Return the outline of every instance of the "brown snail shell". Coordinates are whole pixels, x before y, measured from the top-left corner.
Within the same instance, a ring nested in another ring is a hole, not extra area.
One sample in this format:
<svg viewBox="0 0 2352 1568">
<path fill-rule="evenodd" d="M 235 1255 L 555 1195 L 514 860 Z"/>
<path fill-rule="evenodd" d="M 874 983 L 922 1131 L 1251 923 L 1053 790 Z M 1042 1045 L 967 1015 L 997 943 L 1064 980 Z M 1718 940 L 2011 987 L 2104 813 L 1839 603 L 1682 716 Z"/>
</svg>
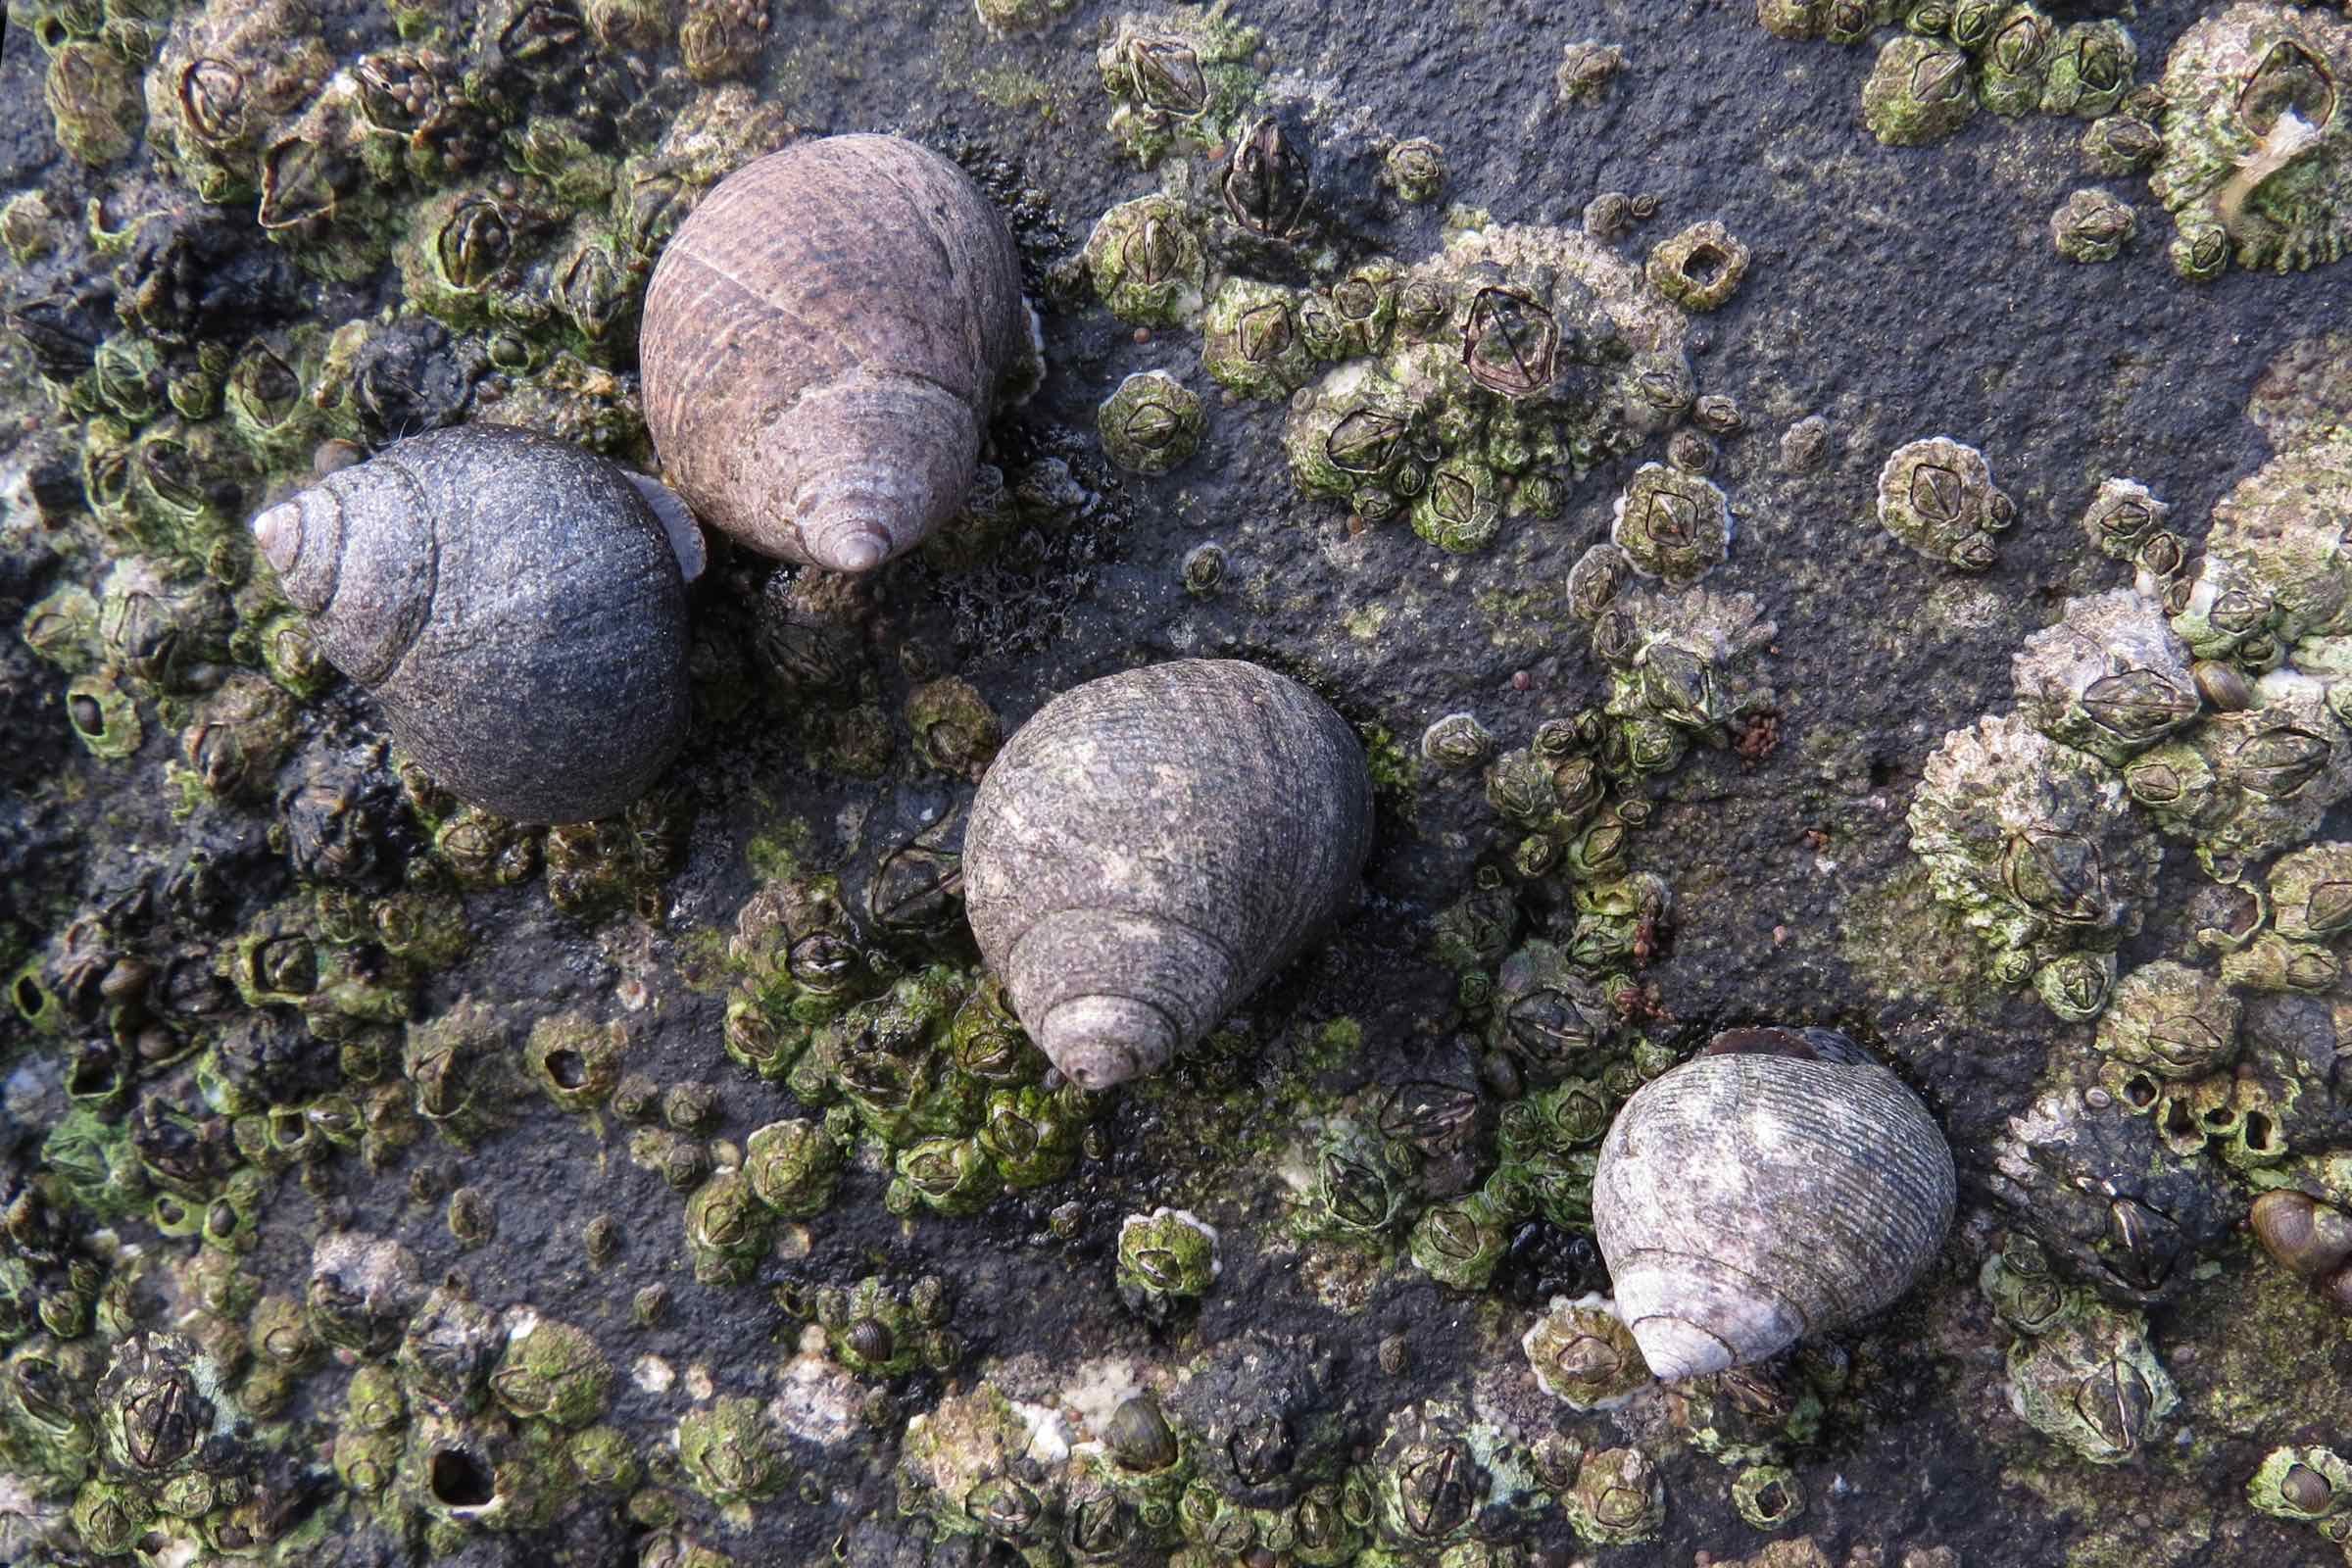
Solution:
<svg viewBox="0 0 2352 1568">
<path fill-rule="evenodd" d="M 376 699 L 398 743 L 454 796 L 518 822 L 572 822 L 615 813 L 640 796 L 680 748 L 688 718 L 685 534 L 673 539 L 633 474 L 573 445 L 520 429 L 475 424 L 421 434 L 323 479 L 254 517 L 251 530 L 288 599 L 308 615 L 324 657 Z"/>
<path fill-rule="evenodd" d="M 962 858 L 969 920 L 983 954 L 1004 981 L 1020 1021 L 1056 1066 L 1082 1088 L 1099 1089 L 1162 1068 L 1332 925 L 1352 903 L 1371 839 L 1371 786 L 1362 748 L 1345 720 L 1298 682 L 1245 662 L 1183 660 L 1110 675 L 1056 696 L 1010 738 L 985 774 L 972 808 Z"/>
<path fill-rule="evenodd" d="M 1824 1029 L 1746 1029 L 1720 1034 L 1707 1052 L 1641 1088 L 1623 1107 L 1601 1147 L 1593 1187 L 1594 1224 L 1618 1307 L 1654 1374 L 1679 1379 L 1765 1359 L 1806 1335 L 1864 1318 L 1902 1296 L 1938 1250 L 1952 1218 L 1957 1187 L 1950 1149 L 1925 1106 L 1901 1082 L 1840 1036 Z"/>
<path fill-rule="evenodd" d="M 649 284 L 639 344 L 647 420 L 667 479 L 711 525 L 766 555 L 848 572 L 868 570 L 914 546 L 960 508 L 973 476 L 984 426 L 1009 370 L 1030 350 L 1016 251 L 998 213 L 954 163 L 911 142 L 875 134 L 805 140 L 738 170 L 710 191 L 665 247 Z"/>
</svg>

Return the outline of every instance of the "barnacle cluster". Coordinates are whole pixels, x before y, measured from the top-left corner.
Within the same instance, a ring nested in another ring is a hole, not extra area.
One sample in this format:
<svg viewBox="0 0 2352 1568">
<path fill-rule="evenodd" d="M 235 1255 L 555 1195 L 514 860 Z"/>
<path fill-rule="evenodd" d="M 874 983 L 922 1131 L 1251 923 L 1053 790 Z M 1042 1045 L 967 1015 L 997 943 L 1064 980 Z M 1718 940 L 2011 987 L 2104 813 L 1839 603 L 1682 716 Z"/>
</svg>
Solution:
<svg viewBox="0 0 2352 1568">
<path fill-rule="evenodd" d="M 1574 478 L 1698 412 L 1684 314 L 1715 310 L 1735 294 L 1748 266 L 1748 249 L 1719 222 L 1701 222 L 1658 244 L 1642 269 L 1585 231 L 1468 220 L 1452 223 L 1443 251 L 1413 266 L 1309 247 L 1318 230 L 1310 145 L 1298 125 L 1258 104 L 1253 74 L 1217 78 L 1208 64 L 1226 25 L 1216 12 L 1188 23 L 1128 17 L 1102 55 L 1105 81 L 1120 106 L 1112 124 L 1150 163 L 1174 144 L 1230 149 L 1207 193 L 1189 172 L 1104 214 L 1070 268 L 1118 318 L 1144 326 L 1197 328 L 1203 370 L 1232 396 L 1290 402 L 1284 444 L 1300 488 L 1344 502 L 1364 524 L 1406 520 L 1421 537 L 1457 554 L 1486 548 L 1511 518 L 1558 516 Z M 1102 408 L 1103 446 L 1120 465 L 1157 473 L 1189 453 L 1200 423 L 1198 399 L 1165 371 L 1133 378 Z M 1444 183 L 1442 150 L 1410 138 L 1388 144 L 1382 179 L 1405 202 L 1428 201 Z M 1689 503 L 1670 485 L 1660 516 Z M 1594 72 L 1613 52 L 1583 56 Z M 1644 495 L 1637 522 L 1656 509 Z M 1713 524 L 1728 539 L 1728 514 Z"/>
</svg>

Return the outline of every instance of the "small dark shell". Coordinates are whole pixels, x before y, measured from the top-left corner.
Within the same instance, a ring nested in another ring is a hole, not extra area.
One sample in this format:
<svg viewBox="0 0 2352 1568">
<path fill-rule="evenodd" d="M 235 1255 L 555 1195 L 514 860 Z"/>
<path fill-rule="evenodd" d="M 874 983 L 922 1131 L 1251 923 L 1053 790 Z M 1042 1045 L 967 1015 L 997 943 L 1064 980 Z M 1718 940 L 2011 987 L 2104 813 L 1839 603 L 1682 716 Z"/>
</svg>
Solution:
<svg viewBox="0 0 2352 1568">
<path fill-rule="evenodd" d="M 380 703 L 395 739 L 440 784 L 462 800 L 520 822 L 575 822 L 615 813 L 642 795 L 682 745 L 688 715 L 686 582 L 674 545 L 627 471 L 569 444 L 516 428 L 474 424 L 422 434 L 333 474 L 253 518 L 255 539 L 288 598 L 309 616 L 321 653 Z"/>
<path fill-rule="evenodd" d="M 1122 1465 L 1131 1470 L 1147 1473 L 1163 1469 L 1176 1461 L 1179 1451 L 1178 1440 L 1152 1396 L 1141 1395 L 1129 1397 L 1115 1409 L 1105 1427 L 1104 1441 Z"/>
<path fill-rule="evenodd" d="M 2249 1222 L 2264 1250 L 2282 1266 L 2309 1279 L 2331 1274 L 2352 1259 L 2352 1217 L 2298 1191 L 2282 1190 L 2265 1194 L 2253 1203 Z"/>
<path fill-rule="evenodd" d="M 1054 699 L 1007 742 L 987 772 L 972 807 L 963 858 L 969 920 L 983 955 L 1003 978 L 1020 1021 L 1056 1066 L 1081 1087 L 1097 1090 L 1163 1067 L 1331 926 L 1352 905 L 1371 836 L 1371 785 L 1362 748 L 1345 720 L 1298 683 L 1245 662 L 1184 660 L 1102 677 Z"/>
<path fill-rule="evenodd" d="M 849 1326 L 846 1336 L 847 1348 L 861 1360 L 870 1363 L 881 1363 L 891 1359 L 896 1349 L 895 1337 L 888 1325 L 873 1317 L 859 1317 Z"/>
<path fill-rule="evenodd" d="M 2192 666 L 2192 677 L 2203 700 L 2219 711 L 2235 711 L 2249 710 L 2257 704 L 2253 683 L 2235 665 L 2218 661 L 2200 661 Z"/>
</svg>

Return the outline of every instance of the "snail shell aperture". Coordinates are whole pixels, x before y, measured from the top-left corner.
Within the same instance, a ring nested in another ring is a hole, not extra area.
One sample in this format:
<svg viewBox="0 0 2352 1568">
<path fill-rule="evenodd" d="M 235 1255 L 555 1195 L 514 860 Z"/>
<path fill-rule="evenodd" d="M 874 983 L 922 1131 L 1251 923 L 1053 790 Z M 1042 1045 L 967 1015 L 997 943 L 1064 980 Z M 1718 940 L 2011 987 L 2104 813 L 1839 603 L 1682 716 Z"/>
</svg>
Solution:
<svg viewBox="0 0 2352 1568">
<path fill-rule="evenodd" d="M 1953 1214 L 1957 1186 L 1950 1149 L 1925 1106 L 1900 1081 L 1840 1036 L 1824 1029 L 1744 1029 L 1720 1034 L 1707 1052 L 1642 1087 L 1624 1106 L 1601 1147 L 1593 1187 L 1593 1220 L 1618 1307 L 1653 1373 L 1669 1381 L 1762 1360 L 1804 1336 L 1863 1318 L 1901 1297 L 1939 1249 Z"/>
<path fill-rule="evenodd" d="M 1244 662 L 1184 660 L 1103 677 L 1055 697 L 1009 739 L 985 775 L 973 805 L 962 857 L 968 916 L 982 952 L 1005 983 L 1018 1017 L 1054 1063 L 1081 1087 L 1097 1090 L 1163 1067 L 1333 924 L 1351 904 L 1371 840 L 1372 793 L 1364 753 L 1347 722 L 1296 681 Z"/>
<path fill-rule="evenodd" d="M 959 509 L 973 477 L 984 422 L 1029 338 L 1016 251 L 995 208 L 952 162 L 915 144 L 889 136 L 855 135 L 807 140 L 745 166 L 713 188 L 664 249 L 650 282 L 639 339 L 647 420 L 667 477 L 705 520 L 764 554 L 843 571 L 865 571 L 913 547 Z"/>
<path fill-rule="evenodd" d="M 615 813 L 641 795 L 680 748 L 688 718 L 686 592 L 680 551 L 627 470 L 566 443 L 515 428 L 470 424 L 415 437 L 329 476 L 253 518 L 255 539 L 289 600 L 308 614 L 325 658 L 377 699 L 397 742 L 458 798 L 520 822 L 572 822 Z"/>
</svg>

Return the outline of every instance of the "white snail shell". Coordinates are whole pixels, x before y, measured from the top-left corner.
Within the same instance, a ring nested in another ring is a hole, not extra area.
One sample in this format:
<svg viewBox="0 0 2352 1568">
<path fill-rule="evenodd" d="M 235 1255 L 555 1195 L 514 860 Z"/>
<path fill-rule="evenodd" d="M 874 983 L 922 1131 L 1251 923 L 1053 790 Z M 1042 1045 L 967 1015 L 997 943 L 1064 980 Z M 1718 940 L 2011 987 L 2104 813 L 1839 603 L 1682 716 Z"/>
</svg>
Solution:
<svg viewBox="0 0 2352 1568">
<path fill-rule="evenodd" d="M 1246 662 L 1184 660 L 1102 677 L 1055 697 L 1009 739 L 985 774 L 973 806 L 962 859 L 969 920 L 983 954 L 1004 981 L 1018 1017 L 1049 1057 L 1079 1086 L 1098 1089 L 1161 1068 L 1337 921 L 1354 900 L 1372 830 L 1371 787 L 1363 752 L 1348 724 L 1303 685 Z"/>
<path fill-rule="evenodd" d="M 1618 1307 L 1652 1371 L 1663 1379 L 1690 1377 L 1765 1359 L 1802 1337 L 1864 1318 L 1902 1297 L 1940 1247 L 1955 1208 L 1956 1179 L 1949 1147 L 1923 1103 L 1892 1074 L 1827 1030 L 1760 1029 L 1727 1032 L 1705 1053 L 1642 1087 L 1625 1105 L 1602 1143 L 1593 1187 L 1594 1224 Z"/>
</svg>

